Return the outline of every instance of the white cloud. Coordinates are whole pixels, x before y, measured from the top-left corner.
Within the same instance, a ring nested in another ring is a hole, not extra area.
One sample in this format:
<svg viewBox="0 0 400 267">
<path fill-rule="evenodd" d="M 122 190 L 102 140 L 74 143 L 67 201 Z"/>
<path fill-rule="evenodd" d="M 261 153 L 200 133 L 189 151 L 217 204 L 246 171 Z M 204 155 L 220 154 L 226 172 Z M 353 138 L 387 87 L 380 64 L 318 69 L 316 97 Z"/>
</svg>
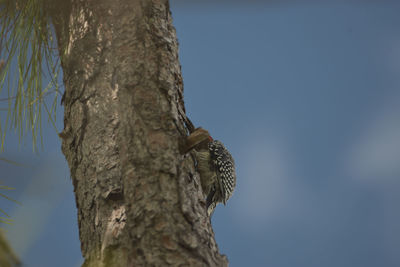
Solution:
<svg viewBox="0 0 400 267">
<path fill-rule="evenodd" d="M 346 158 L 345 169 L 348 173 L 363 183 L 367 182 L 372 184 L 374 189 L 380 193 L 382 212 L 379 213 L 383 222 L 383 228 L 378 230 L 382 235 L 384 254 L 388 262 L 399 262 L 400 258 L 398 253 L 398 249 L 400 242 L 400 215 L 398 207 L 399 200 L 400 170 L 400 95 L 392 96 L 383 109 L 372 118 L 366 129 L 360 136 L 353 146 L 349 150 Z"/>
<path fill-rule="evenodd" d="M 244 140 L 251 140 L 251 144 L 245 144 L 244 148 L 241 152 L 237 162 L 238 170 L 238 182 L 235 199 L 235 213 L 238 222 L 242 223 L 246 229 L 264 227 L 269 220 L 279 218 L 286 213 L 294 195 L 288 178 L 290 169 L 289 162 L 285 152 L 284 143 L 277 138 L 263 135 L 263 136 L 248 138 Z"/>
<path fill-rule="evenodd" d="M 400 175 L 400 98 L 395 96 L 376 117 L 372 119 L 370 124 L 366 130 L 349 150 L 346 159 L 346 169 L 351 175 L 368 180 L 382 180 L 382 178 L 391 179 Z"/>
<path fill-rule="evenodd" d="M 32 180 L 26 187 L 21 198 L 17 199 L 23 204 L 17 207 L 10 215 L 13 220 L 13 224 L 8 227 L 6 234 L 17 254 L 23 259 L 29 251 L 36 243 L 45 230 L 47 222 L 50 218 L 51 214 L 63 198 L 73 189 L 70 180 L 63 173 L 68 173 L 64 161 L 55 160 L 56 157 L 50 156 L 44 159 L 45 163 L 42 168 L 38 168 L 38 172 L 34 174 Z"/>
</svg>

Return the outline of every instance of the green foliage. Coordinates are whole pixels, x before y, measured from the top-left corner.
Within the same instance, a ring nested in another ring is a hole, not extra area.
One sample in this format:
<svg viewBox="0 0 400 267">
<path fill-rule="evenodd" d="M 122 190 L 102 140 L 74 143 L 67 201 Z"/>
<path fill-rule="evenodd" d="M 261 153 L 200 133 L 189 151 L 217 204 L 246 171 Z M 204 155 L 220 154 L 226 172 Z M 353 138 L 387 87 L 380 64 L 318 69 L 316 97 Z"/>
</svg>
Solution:
<svg viewBox="0 0 400 267">
<path fill-rule="evenodd" d="M 0 228 L 0 266 L 5 267 L 20 266 L 21 262 L 20 261 L 10 246 L 3 233 Z"/>
<path fill-rule="evenodd" d="M 0 209 L 0 214 L 4 216 L 0 216 L 0 223 L 11 224 L 12 222 L 9 215 L 2 209 Z M 21 203 L 11 198 L 4 194 L 0 192 L 0 197 L 2 197 L 8 200 L 21 205 Z M 0 182 L 0 190 L 13 190 L 15 189 L 4 185 L 3 186 Z"/>
<path fill-rule="evenodd" d="M 0 94 L 8 96 L 0 100 L 0 114 L 7 112 L 4 122 L 0 121 L 0 152 L 3 148 L 7 129 L 13 129 L 17 132 L 20 142 L 27 132 L 31 132 L 34 151 L 37 147 L 37 139 L 39 135 L 42 141 L 41 129 L 42 121 L 41 117 L 43 108 L 53 126 L 56 118 L 56 103 L 59 92 L 59 86 L 57 80 L 60 68 L 54 35 L 46 9 L 44 0 L 0 0 L 0 22 L 1 28 L 0 35 Z M 50 104 L 44 98 L 51 94 L 55 95 Z M 43 77 L 51 81 L 43 87 Z"/>
</svg>

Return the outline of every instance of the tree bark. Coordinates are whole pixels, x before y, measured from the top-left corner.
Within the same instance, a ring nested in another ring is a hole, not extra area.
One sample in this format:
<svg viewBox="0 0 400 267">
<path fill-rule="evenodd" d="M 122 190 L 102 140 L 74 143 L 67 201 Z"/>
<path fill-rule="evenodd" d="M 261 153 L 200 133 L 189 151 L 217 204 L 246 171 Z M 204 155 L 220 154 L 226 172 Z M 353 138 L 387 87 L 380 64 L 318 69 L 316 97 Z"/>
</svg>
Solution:
<svg viewBox="0 0 400 267">
<path fill-rule="evenodd" d="M 84 266 L 228 266 L 226 256 L 219 254 L 210 222 L 206 212 L 199 176 L 195 170 L 193 157 L 179 153 L 179 145 L 186 137 L 186 131 L 178 110 L 184 110 L 182 77 L 178 57 L 178 45 L 167 0 L 72 0 L 70 4 L 63 4 L 63 12 L 58 11 L 53 17 L 59 48 L 64 77 L 65 93 L 62 101 L 65 105 L 62 150 L 69 164 L 76 200 L 82 253 L 85 260 Z"/>
</svg>

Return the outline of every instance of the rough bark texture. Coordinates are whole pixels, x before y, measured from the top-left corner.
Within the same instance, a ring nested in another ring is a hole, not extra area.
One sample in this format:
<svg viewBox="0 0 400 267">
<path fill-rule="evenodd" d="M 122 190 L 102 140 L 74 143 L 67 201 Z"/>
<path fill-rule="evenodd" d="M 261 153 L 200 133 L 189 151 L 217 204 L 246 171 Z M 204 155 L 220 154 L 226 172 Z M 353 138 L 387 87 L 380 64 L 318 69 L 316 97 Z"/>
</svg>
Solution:
<svg viewBox="0 0 400 267">
<path fill-rule="evenodd" d="M 82 253 L 85 259 L 85 266 L 227 266 L 227 258 L 219 254 L 209 219 L 206 214 L 199 176 L 195 171 L 192 156 L 179 154 L 179 145 L 187 134 L 177 109 L 183 110 L 183 88 L 178 55 L 178 47 L 167 0 L 73 0 L 71 5 L 63 8 L 69 14 L 58 14 L 53 17 L 58 40 L 64 76 L 65 92 L 63 99 L 65 108 L 62 150 L 69 164 L 75 191 Z"/>
</svg>

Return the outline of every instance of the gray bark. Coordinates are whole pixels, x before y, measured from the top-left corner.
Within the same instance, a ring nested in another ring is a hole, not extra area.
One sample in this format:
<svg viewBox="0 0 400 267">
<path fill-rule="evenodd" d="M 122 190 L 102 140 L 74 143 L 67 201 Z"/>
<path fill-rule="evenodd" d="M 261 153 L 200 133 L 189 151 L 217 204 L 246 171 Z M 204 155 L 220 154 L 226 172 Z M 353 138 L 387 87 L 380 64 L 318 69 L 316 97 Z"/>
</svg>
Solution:
<svg viewBox="0 0 400 267">
<path fill-rule="evenodd" d="M 186 136 L 183 120 L 179 115 L 178 109 L 184 110 L 182 77 L 178 57 L 178 45 L 167 0 L 73 0 L 70 5 L 63 3 L 63 13 L 53 16 L 63 69 L 65 89 L 63 100 L 65 108 L 62 150 L 68 162 L 75 191 L 82 253 L 85 260 L 84 266 L 224 266 L 228 264 L 226 257 L 219 254 L 210 222 L 206 212 L 199 176 L 195 171 L 193 158 L 189 155 L 180 155 L 179 146 Z"/>
</svg>

